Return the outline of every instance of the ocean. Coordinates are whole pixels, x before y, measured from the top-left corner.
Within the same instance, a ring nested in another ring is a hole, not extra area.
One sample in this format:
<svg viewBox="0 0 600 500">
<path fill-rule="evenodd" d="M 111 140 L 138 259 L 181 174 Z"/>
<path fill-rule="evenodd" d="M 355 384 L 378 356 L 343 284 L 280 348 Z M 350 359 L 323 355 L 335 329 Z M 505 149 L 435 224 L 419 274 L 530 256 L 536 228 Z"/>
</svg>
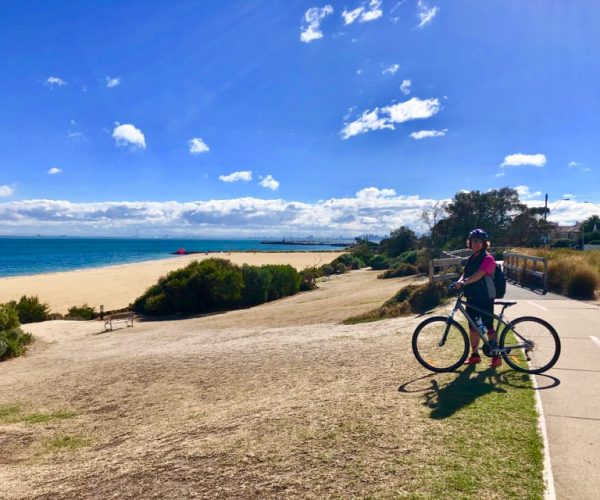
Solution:
<svg viewBox="0 0 600 500">
<path fill-rule="evenodd" d="M 62 237 L 57 238 L 43 237 L 20 238 L 14 237 L 0 237 L 0 277 L 56 272 L 168 258 L 174 257 L 173 253 L 181 249 L 200 252 L 271 251 L 314 251 L 341 250 L 340 247 L 325 245 L 261 244 L 259 240 L 146 239 L 96 238 L 84 238 Z"/>
</svg>

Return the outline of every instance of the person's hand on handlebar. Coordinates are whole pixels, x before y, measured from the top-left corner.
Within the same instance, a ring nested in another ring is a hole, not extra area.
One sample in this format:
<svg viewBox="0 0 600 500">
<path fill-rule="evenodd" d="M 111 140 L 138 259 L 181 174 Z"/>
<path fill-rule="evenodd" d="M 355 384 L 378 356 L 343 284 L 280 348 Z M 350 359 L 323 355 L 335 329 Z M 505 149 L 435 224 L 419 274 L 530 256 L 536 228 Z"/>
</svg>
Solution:
<svg viewBox="0 0 600 500">
<path fill-rule="evenodd" d="M 457 290 L 460 290 L 464 284 L 463 281 L 459 280 L 460 281 L 453 282 L 452 287 Z"/>
</svg>

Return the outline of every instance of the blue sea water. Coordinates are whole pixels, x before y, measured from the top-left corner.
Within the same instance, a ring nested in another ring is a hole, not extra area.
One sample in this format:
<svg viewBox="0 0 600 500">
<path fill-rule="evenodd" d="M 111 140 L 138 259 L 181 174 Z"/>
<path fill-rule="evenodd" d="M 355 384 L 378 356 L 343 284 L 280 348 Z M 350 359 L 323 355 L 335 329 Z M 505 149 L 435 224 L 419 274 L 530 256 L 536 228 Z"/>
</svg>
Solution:
<svg viewBox="0 0 600 500">
<path fill-rule="evenodd" d="M 340 247 L 321 245 L 303 245 L 263 244 L 256 240 L 137 239 L 101 238 L 62 238 L 34 237 L 30 238 L 0 237 L 0 276 L 24 275 L 63 271 L 161 259 L 173 257 L 172 253 L 183 247 L 187 251 L 209 252 L 258 251 L 311 251 L 340 250 Z"/>
</svg>

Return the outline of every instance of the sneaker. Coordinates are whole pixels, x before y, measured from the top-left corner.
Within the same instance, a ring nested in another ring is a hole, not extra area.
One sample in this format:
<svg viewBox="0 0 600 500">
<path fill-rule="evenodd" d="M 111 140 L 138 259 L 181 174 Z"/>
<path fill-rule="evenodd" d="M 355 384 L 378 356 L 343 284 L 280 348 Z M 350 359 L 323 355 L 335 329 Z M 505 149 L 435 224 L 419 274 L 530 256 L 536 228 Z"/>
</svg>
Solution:
<svg viewBox="0 0 600 500">
<path fill-rule="evenodd" d="M 494 368 L 498 367 L 502 365 L 502 360 L 500 356 L 493 356 L 490 364 L 490 368 Z"/>
<path fill-rule="evenodd" d="M 466 365 L 468 365 L 477 364 L 481 362 L 481 357 L 478 355 L 472 355 L 463 363 Z"/>
</svg>

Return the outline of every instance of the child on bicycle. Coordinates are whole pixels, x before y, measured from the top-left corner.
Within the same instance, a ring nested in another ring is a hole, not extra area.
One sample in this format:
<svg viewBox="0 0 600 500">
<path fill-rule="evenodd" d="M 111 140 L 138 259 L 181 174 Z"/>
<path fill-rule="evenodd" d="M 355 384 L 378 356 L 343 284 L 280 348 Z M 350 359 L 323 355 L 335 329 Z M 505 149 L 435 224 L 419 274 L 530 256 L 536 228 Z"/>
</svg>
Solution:
<svg viewBox="0 0 600 500">
<path fill-rule="evenodd" d="M 495 291 L 493 280 L 496 264 L 492 255 L 487 252 L 490 245 L 487 233 L 481 229 L 475 229 L 468 234 L 467 247 L 473 250 L 473 254 L 469 257 L 462 276 L 456 283 L 457 288 L 465 287 L 465 295 L 467 299 L 467 314 L 473 318 L 480 317 L 483 323 L 487 328 L 490 341 L 497 339 L 493 324 L 493 318 Z M 481 362 L 479 351 L 480 338 L 477 332 L 470 325 L 470 337 L 472 352 L 470 357 L 466 360 L 465 364 L 476 364 Z M 494 368 L 499 366 L 503 363 L 499 356 L 493 356 L 489 367 Z M 484 311 L 483 313 L 469 306 L 473 306 Z"/>
</svg>

